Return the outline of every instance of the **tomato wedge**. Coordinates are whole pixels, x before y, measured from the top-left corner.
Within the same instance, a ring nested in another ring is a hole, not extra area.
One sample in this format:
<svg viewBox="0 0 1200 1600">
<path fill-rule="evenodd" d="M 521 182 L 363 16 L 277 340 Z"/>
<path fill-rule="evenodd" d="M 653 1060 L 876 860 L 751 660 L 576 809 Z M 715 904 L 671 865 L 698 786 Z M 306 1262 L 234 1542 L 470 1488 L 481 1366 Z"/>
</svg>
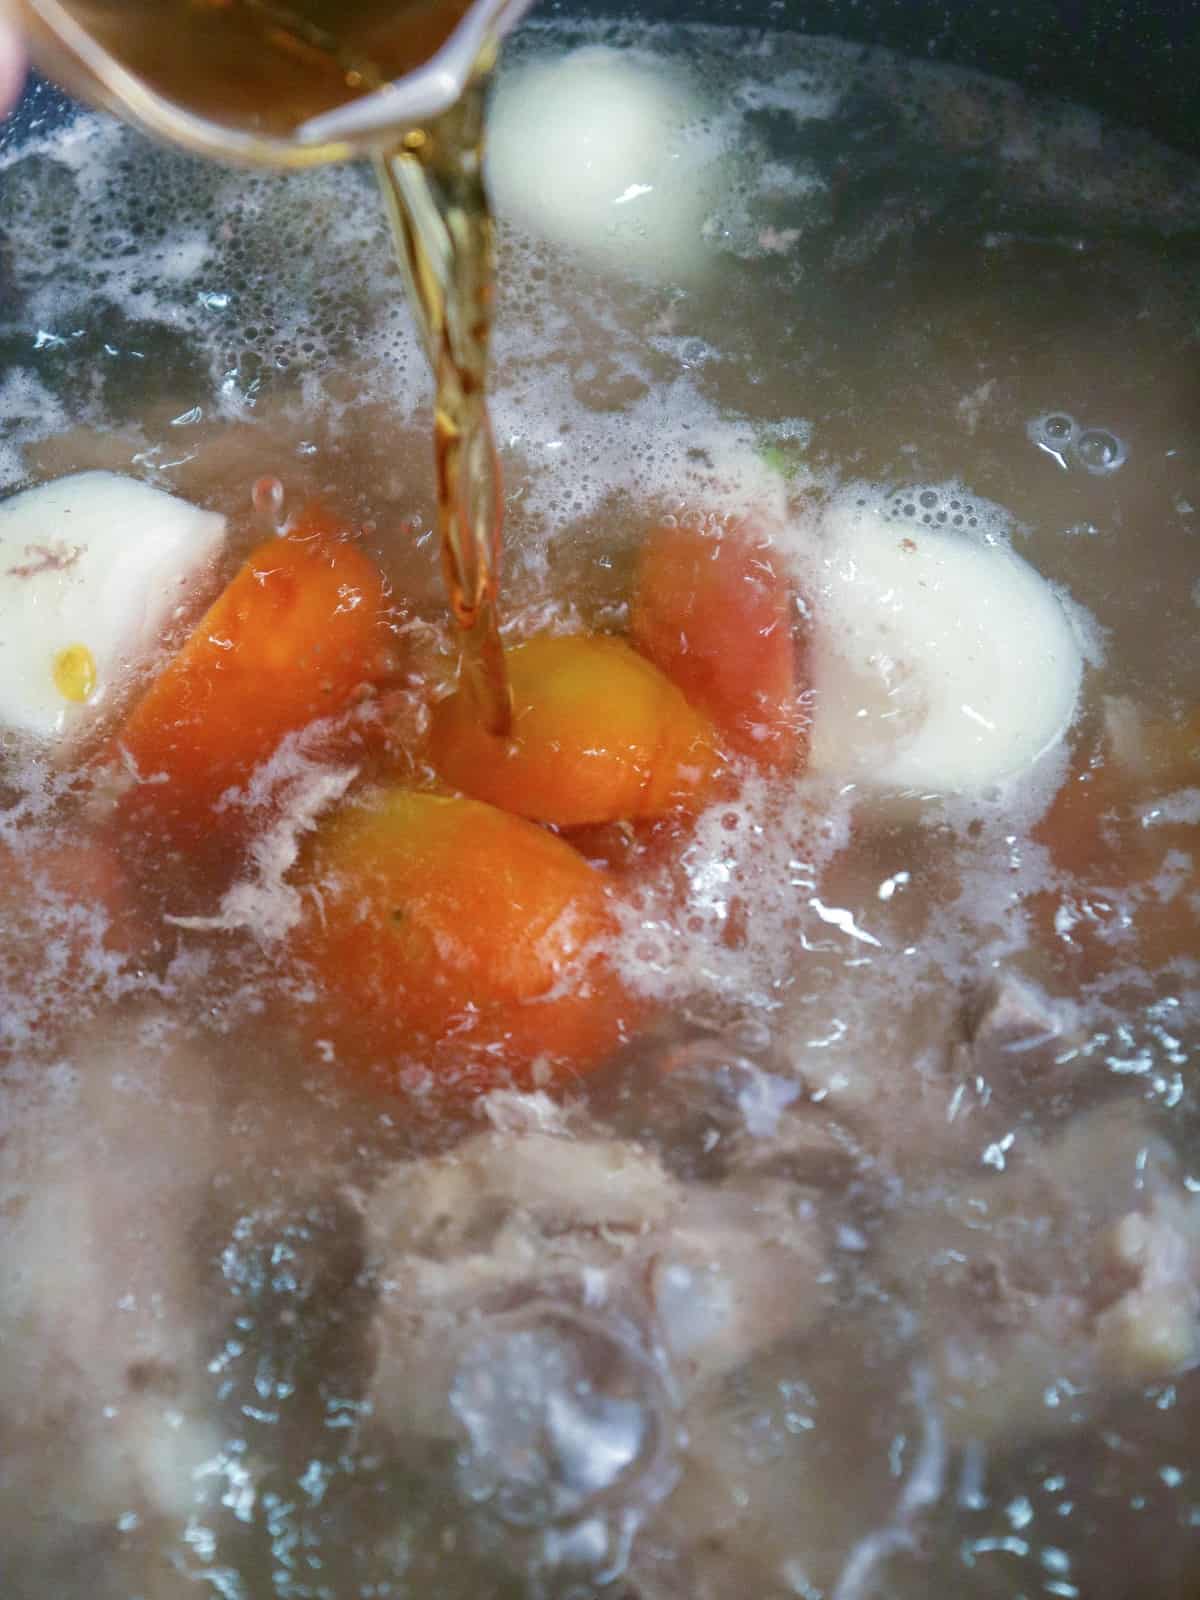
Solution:
<svg viewBox="0 0 1200 1600">
<path fill-rule="evenodd" d="M 748 520 L 726 521 L 713 517 L 702 526 L 660 526 L 651 532 L 640 555 L 631 610 L 631 633 L 635 645 L 681 689 L 690 702 L 711 718 L 728 747 L 771 771 L 798 770 L 806 758 L 808 720 L 802 704 L 803 641 L 799 634 L 796 598 L 767 537 Z"/>
<path fill-rule="evenodd" d="M 361 549 L 307 523 L 256 548 L 179 651 L 132 710 L 118 737 L 121 752 L 140 780 L 123 805 L 124 818 L 150 826 L 165 826 L 177 843 L 201 835 L 214 826 L 214 811 L 224 792 L 244 782 L 288 734 L 343 709 L 363 684 L 378 676 L 385 658 L 385 586 L 377 566 Z"/>
<path fill-rule="evenodd" d="M 322 991 L 310 1025 L 341 1060 L 373 1072 L 389 1087 L 403 1087 L 415 1066 L 432 1072 L 438 1093 L 462 1096 L 512 1082 L 527 1087 L 573 1077 L 596 1065 L 619 1044 L 636 1010 L 597 944 L 616 929 L 608 879 L 562 841 L 535 825 L 475 800 L 404 790 L 384 790 L 345 808 L 319 830 L 301 869 L 310 909 L 291 947 L 315 971 Z"/>
<path fill-rule="evenodd" d="M 720 763 L 714 729 L 667 677 L 622 640 L 600 636 L 538 636 L 505 652 L 515 708 L 512 739 L 499 740 L 484 732 L 469 694 L 461 689 L 435 707 L 429 747 L 439 775 L 457 789 L 520 816 L 567 827 L 627 820 L 644 820 L 699 807 L 710 794 Z"/>
</svg>

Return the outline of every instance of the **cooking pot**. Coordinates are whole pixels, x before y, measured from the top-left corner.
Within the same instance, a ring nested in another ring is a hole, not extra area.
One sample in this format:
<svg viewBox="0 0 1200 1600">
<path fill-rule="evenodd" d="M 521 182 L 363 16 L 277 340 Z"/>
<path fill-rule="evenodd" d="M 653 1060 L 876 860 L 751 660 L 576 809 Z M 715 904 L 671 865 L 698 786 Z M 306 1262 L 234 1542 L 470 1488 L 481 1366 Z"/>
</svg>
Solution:
<svg viewBox="0 0 1200 1600">
<path fill-rule="evenodd" d="M 807 1142 L 811 1131 L 788 1119 L 800 1096 L 799 1086 L 773 1070 L 761 1037 L 744 1018 L 737 1036 L 673 1042 L 659 1097 L 671 1141 L 690 1152 L 687 1165 L 667 1168 L 648 1156 L 638 1088 L 646 1062 L 635 1053 L 598 1114 L 612 1138 L 581 1138 L 547 1099 L 501 1098 L 491 1109 L 492 1120 L 447 1156 L 435 1146 L 415 1162 L 393 1160 L 371 1197 L 369 1221 L 363 1225 L 362 1194 L 338 1186 L 332 1198 L 320 1189 L 329 1153 L 324 1135 L 311 1135 L 303 1112 L 292 1128 L 286 1101 L 243 1107 L 238 1136 L 263 1170 L 290 1165 L 314 1185 L 295 1214 L 283 1211 L 274 1190 L 239 1214 L 226 1214 L 224 1197 L 178 1155 L 180 1170 L 155 1173 L 164 1192 L 178 1196 L 193 1180 L 206 1196 L 199 1252 L 225 1276 L 221 1286 L 251 1326 L 264 1303 L 278 1322 L 258 1371 L 249 1374 L 236 1337 L 213 1357 L 208 1371 L 229 1382 L 248 1419 L 247 1434 L 279 1413 L 297 1437 L 341 1440 L 358 1428 L 436 1441 L 439 1469 L 468 1503 L 480 1508 L 480 1547 L 471 1551 L 474 1597 L 516 1593 L 500 1572 L 513 1563 L 535 1575 L 535 1592 L 627 1595 L 618 1579 L 637 1536 L 640 1566 L 629 1594 L 661 1600 L 725 1600 L 767 1592 L 758 1570 L 746 1579 L 742 1565 L 780 1528 L 797 1524 L 800 1549 L 822 1545 L 824 1517 L 795 1502 L 787 1475 L 772 1468 L 812 1432 L 826 1454 L 816 1470 L 850 1483 L 859 1466 L 835 1435 L 827 1447 L 820 1409 L 840 1385 L 836 1335 L 799 1376 L 776 1351 L 826 1310 L 815 1291 L 826 1248 L 804 1196 L 824 1183 L 833 1186 L 847 1208 L 838 1228 L 837 1249 L 852 1262 L 864 1253 L 882 1188 L 869 1189 L 852 1145 L 832 1137 Z M 948 62 L 1014 79 L 1033 90 L 1062 95 L 1191 152 L 1200 149 L 1200 126 L 1194 114 L 1194 86 L 1200 79 L 1200 2 L 1172 8 L 1018 2 L 1001 13 L 975 5 L 938 5 L 919 0 L 864 0 L 858 4 L 748 1 L 716 7 L 696 0 L 648 0 L 647 6 L 608 7 L 634 18 L 733 23 L 769 34 L 782 27 L 889 47 L 921 60 Z M 891 1438 L 872 1435 L 871 1461 L 862 1465 L 862 1498 L 881 1508 L 872 1531 L 842 1565 L 842 1576 L 812 1587 L 798 1561 L 776 1576 L 785 1594 L 874 1598 L 872 1573 L 895 1557 L 904 1594 L 922 1594 L 916 1560 L 923 1515 L 938 1496 L 954 1500 L 965 1517 L 991 1502 L 989 1522 L 971 1555 L 980 1593 L 1026 1593 L 1026 1568 L 1009 1583 L 1006 1563 L 1036 1548 L 1027 1530 L 1036 1514 L 1045 1592 L 1071 1600 L 1075 1593 L 1057 1529 L 1087 1541 L 1045 1496 L 1061 1495 L 1056 1473 L 1037 1467 L 1045 1493 L 1034 1511 L 1020 1476 L 1006 1492 L 984 1478 L 979 1454 L 945 1433 L 956 1421 L 939 1416 L 930 1398 L 935 1379 L 921 1367 L 911 1372 L 884 1355 L 862 1375 L 864 1407 L 892 1420 L 894 1403 L 902 1419 Z M 302 1560 L 352 1551 L 363 1542 L 362 1593 L 386 1593 L 393 1574 L 404 1570 L 405 1593 L 442 1593 L 440 1554 L 454 1560 L 459 1523 L 438 1524 L 439 1506 L 428 1504 L 420 1460 L 398 1459 L 382 1483 L 336 1448 L 322 1454 L 295 1484 L 257 1478 L 253 1455 L 232 1453 L 185 1417 L 178 1459 L 191 1469 L 193 1449 L 213 1489 L 208 1503 L 232 1530 L 263 1585 L 279 1580 L 282 1593 L 314 1593 Z M 1069 1130 L 1035 1145 L 1032 1157 L 1008 1136 L 983 1148 L 976 1170 L 962 1180 L 963 1209 L 931 1240 L 922 1236 L 923 1213 L 897 1227 L 896 1275 L 920 1275 L 932 1257 L 970 1251 L 974 1219 L 989 1204 L 984 1184 L 1025 1158 L 1044 1187 L 1050 1214 L 1063 1185 L 1112 1224 L 1113 1278 L 1122 1284 L 1158 1246 L 1137 1200 L 1111 1218 L 1106 1210 L 1111 1175 L 1131 1171 L 1169 1221 L 1180 1202 L 1170 1153 L 1132 1117 L 1110 1116 L 1104 1107 L 1089 1114 L 1075 1144 Z M 51 1261 L 64 1235 L 77 1250 L 80 1238 L 138 1234 L 140 1192 L 120 1183 L 124 1168 L 139 1174 L 147 1147 L 178 1152 L 177 1101 L 187 1106 L 199 1167 L 207 1142 L 222 1136 L 220 1105 L 189 1101 L 194 1080 L 172 1081 L 170 1060 L 132 1121 L 119 1100 L 97 1109 L 109 1209 L 85 1217 L 87 1194 L 49 1216 L 54 1232 L 40 1242 Z M 955 1019 L 955 1048 L 991 1048 L 1015 1065 L 1026 1098 L 1060 1099 L 1058 1073 L 1075 1048 L 1071 1011 L 1051 1008 L 1019 979 L 973 1000 L 970 1016 Z M 849 967 L 878 944 L 870 929 L 824 898 L 807 860 L 788 852 L 775 863 L 812 912 L 814 961 L 820 961 L 825 938 L 846 940 Z M 328 1416 L 289 1413 L 291 1363 L 303 1360 L 288 1332 L 298 1311 L 314 1347 L 332 1371 Z M 369 1282 L 389 1314 L 368 1353 L 354 1343 L 365 1317 L 364 1254 L 377 1258 L 415 1215 L 428 1220 L 428 1235 L 413 1243 L 392 1274 Z M 721 1344 L 747 1337 L 745 1305 L 760 1319 L 751 1340 L 757 1356 L 765 1347 L 769 1383 L 787 1402 L 775 1415 L 743 1409 L 735 1358 Z M 15 150 L 71 115 L 71 103 L 45 82 L 34 82 L 0 134 L 0 151 Z M 1043 467 L 1063 435 L 1077 445 L 1084 425 L 1118 426 L 1116 416 L 1081 414 L 1081 422 L 1051 414 L 1030 420 L 1030 436 L 1004 445 Z M 723 1471 L 709 1468 L 736 1435 L 739 1462 L 751 1461 L 737 1540 L 721 1545 L 732 1518 Z M 187 1410 L 152 1353 L 130 1365 L 130 1410 L 166 1396 Z M 107 1033 L 98 1046 L 101 1067 L 118 1077 L 148 1036 L 135 1017 L 120 1017 L 115 1038 Z M 674 1420 L 688 1402 L 689 1386 L 721 1388 L 723 1410 L 719 1427 L 701 1417 L 693 1438 L 681 1442 Z M 236 1573 L 212 1570 L 207 1525 L 202 1518 L 187 1527 L 188 1560 L 206 1583 L 225 1581 L 236 1594 Z M 96 1461 L 60 1459 L 47 1499 L 86 1490 L 97 1475 Z M 375 1362 L 374 1408 L 343 1397 L 335 1382 L 345 1368 Z M 1167 1497 L 1187 1475 L 1167 1453 L 1142 1463 L 1143 1474 Z M 1150 1395 L 1185 1452 L 1190 1446 L 1182 1405 L 1172 1414 L 1174 1388 L 1164 1381 Z M 903 907 L 909 879 L 906 863 L 871 890 L 871 907 Z M 840 1045 L 836 1028 L 806 1042 L 805 1072 L 815 1076 Z M 555 1473 L 543 1473 L 547 1372 L 555 1378 Z M 127 1592 L 172 1593 L 152 1551 L 145 1573 L 135 1565 Z M 725 1211 L 711 1208 L 712 1195 L 738 1160 L 750 1175 Z M 958 487 L 926 488 L 932 515 L 965 517 Z M 1195 1576 L 1167 1556 L 1161 1569 L 1179 1582 L 1158 1592 L 1175 1600 L 1194 1594 Z M 645 1301 L 652 1295 L 674 1342 L 666 1352 L 646 1334 Z M 1139 1073 L 1135 1042 L 1113 1044 L 1123 1084 Z M 971 1393 L 986 1426 L 1001 1434 L 1007 1419 L 990 1414 L 986 1379 Z M 1113 1445 L 1113 1479 L 1124 1488 L 1133 1480 L 1129 1446 Z M 257 1041 L 253 1069 L 268 1082 L 277 1065 L 268 1042 Z M 685 1473 L 690 1522 L 672 1524 L 672 1495 Z M 882 1117 L 902 1131 L 904 1107 L 887 1099 L 891 1087 L 881 1083 Z M 635 1479 L 641 1500 L 627 1520 L 619 1491 L 624 1476 Z M 1009 1285 L 970 1280 L 965 1291 L 982 1302 Z M 882 838 L 889 844 L 912 818 L 908 811 L 884 820 Z M 209 933 L 227 936 L 217 917 L 173 917 Z M 755 1141 L 770 1141 L 784 1128 L 794 1142 L 760 1158 Z M 138 1537 L 137 1520 L 126 1513 L 108 1541 Z M 579 7 L 551 2 L 540 13 L 555 20 L 579 16 Z M 75 1596 L 80 1577 L 69 1565 L 53 1592 Z M 963 1116 L 982 1111 L 983 1092 L 966 1087 Z M 402 1501 L 412 1514 L 401 1535 L 387 1514 Z M 705 355 L 681 339 L 680 364 L 702 365 Z M 397 1550 L 393 1565 L 371 1566 L 375 1534 L 380 1551 Z M 341 1137 L 347 1149 L 362 1132 L 351 1111 Z M 674 1571 L 674 1550 L 686 1546 L 697 1565 Z M 937 284 L 924 304 L 928 322 L 937 325 Z M 41 1600 L 18 1576 L 13 1600 Z M 734 834 L 746 815 L 733 808 L 721 826 Z M 1069 1248 L 1083 1256 L 1096 1242 L 1068 1235 Z M 620 372 L 608 376 L 618 408 L 625 396 Z M 557 578 L 570 584 L 572 551 L 565 552 Z M 602 1315 L 593 1298 L 599 1280 L 609 1285 Z M 792 440 L 768 437 L 786 464 Z M 416 476 L 425 457 L 411 450 L 404 466 Z M 971 307 L 947 285 L 953 315 Z M 1045 1403 L 1070 1407 L 1070 1385 Z M 404 1380 L 411 1370 L 425 1375 L 418 1394 Z M 213 1069 L 225 1085 L 235 1075 L 226 1061 Z M 1095 487 L 1080 461 L 1073 483 Z M 897 1017 L 893 1027 L 906 1038 L 913 1019 Z M 305 266 L 295 248 L 280 270 Z M 254 395 L 238 389 L 231 403 L 253 405 Z M 956 1478 L 946 1478 L 951 1451 L 957 1454 Z M 521 1256 L 516 1290 L 511 1277 L 514 1254 Z M 729 931 L 732 946 L 742 934 L 734 916 Z M 405 1570 L 410 1535 L 417 1565 Z M 845 1528 L 832 1528 L 828 1540 L 833 1549 Z M 175 1460 L 170 1440 L 163 1447 L 167 1467 Z M 312 1098 L 324 1110 L 322 1079 Z M 1161 1023 L 1170 1050 L 1170 1014 Z M 940 1172 L 921 1174 L 936 1189 Z M 1162 1232 L 1171 1246 L 1178 1241 L 1168 1225 Z M 170 1505 L 158 1509 L 167 1519 L 180 1509 Z M 765 1237 L 775 1250 L 765 1256 L 759 1249 Z M 1070 1441 L 1059 1452 L 1071 1467 Z M 599 412 L 607 399 L 601 375 Z M 753 288 L 756 266 L 743 273 Z M 6 264 L 0 252 L 0 294 Z M 664 321 L 668 343 L 676 331 Z M 592 1270 L 581 1277 L 579 1258 Z"/>
</svg>

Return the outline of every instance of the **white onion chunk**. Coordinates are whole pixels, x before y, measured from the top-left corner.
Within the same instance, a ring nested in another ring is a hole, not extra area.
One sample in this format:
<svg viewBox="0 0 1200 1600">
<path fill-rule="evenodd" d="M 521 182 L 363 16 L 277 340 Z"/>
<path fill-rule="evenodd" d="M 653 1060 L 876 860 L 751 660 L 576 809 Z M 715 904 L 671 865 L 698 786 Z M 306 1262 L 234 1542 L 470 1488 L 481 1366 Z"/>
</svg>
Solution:
<svg viewBox="0 0 1200 1600">
<path fill-rule="evenodd" d="M 138 480 L 104 470 L 69 475 L 0 501 L 0 726 L 49 742 L 70 738 L 91 722 L 125 672 L 143 662 L 161 641 L 164 629 L 224 540 L 225 519 Z"/>
<path fill-rule="evenodd" d="M 895 523 L 867 506 L 838 504 L 825 515 L 818 552 L 807 575 L 814 625 L 812 668 L 816 703 L 811 755 L 812 769 L 852 781 L 933 793 L 978 793 L 1027 769 L 1060 740 L 1072 718 L 1082 674 L 1082 650 L 1061 601 L 1052 586 L 1002 541 Z"/>
</svg>

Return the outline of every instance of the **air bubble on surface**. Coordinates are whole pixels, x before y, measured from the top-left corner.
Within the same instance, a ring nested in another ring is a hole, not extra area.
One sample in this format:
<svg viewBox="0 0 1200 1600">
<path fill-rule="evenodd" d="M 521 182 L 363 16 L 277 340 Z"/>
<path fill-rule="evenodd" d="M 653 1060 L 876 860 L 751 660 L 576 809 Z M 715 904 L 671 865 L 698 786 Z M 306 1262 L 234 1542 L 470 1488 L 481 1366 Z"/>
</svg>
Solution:
<svg viewBox="0 0 1200 1600">
<path fill-rule="evenodd" d="M 1070 443 L 1076 431 L 1076 425 L 1070 416 L 1060 413 L 1056 413 L 1048 416 L 1042 420 L 1042 433 L 1049 440 L 1061 444 Z"/>
<path fill-rule="evenodd" d="M 1027 435 L 1033 444 L 1053 459 L 1063 471 L 1069 470 L 1069 455 L 1080 431 L 1079 426 L 1073 417 L 1064 412 L 1053 412 L 1031 419 L 1026 426 Z"/>
<path fill-rule="evenodd" d="M 1105 476 L 1117 471 L 1125 463 L 1127 452 L 1124 442 L 1108 430 L 1101 428 L 1088 428 L 1079 435 L 1075 445 L 1076 457 L 1085 470 L 1094 476 Z"/>
<path fill-rule="evenodd" d="M 1080 467 L 1093 476 L 1106 476 L 1118 470 L 1126 461 L 1128 452 L 1125 444 L 1112 430 L 1082 424 L 1066 412 L 1052 412 L 1031 419 L 1026 426 L 1027 436 L 1034 445 L 1052 458 L 1064 471 Z"/>
</svg>

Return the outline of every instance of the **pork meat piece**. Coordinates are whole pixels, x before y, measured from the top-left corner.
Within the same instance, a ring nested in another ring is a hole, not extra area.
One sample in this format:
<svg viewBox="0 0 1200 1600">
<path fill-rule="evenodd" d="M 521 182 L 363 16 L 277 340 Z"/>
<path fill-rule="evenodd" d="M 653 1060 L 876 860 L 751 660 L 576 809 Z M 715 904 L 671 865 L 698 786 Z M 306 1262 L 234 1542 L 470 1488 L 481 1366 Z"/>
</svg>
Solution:
<svg viewBox="0 0 1200 1600">
<path fill-rule="evenodd" d="M 574 1136 L 567 1120 L 515 1127 L 511 1101 L 497 1126 L 445 1155 L 401 1165 L 366 1200 L 368 1259 L 378 1293 L 369 1438 L 401 1453 L 443 1440 L 454 1449 L 459 1495 L 481 1509 L 480 1527 L 493 1526 L 510 1558 L 528 1570 L 580 1571 L 593 1583 L 617 1571 L 643 1518 L 669 1495 L 688 1462 L 693 1417 L 702 1414 L 705 1396 L 764 1347 L 809 1333 L 828 1311 L 832 1291 L 823 1221 L 813 1192 L 767 1175 L 715 1184 L 685 1184 L 636 1143 Z"/>
<path fill-rule="evenodd" d="M 1115 1388 L 1164 1380 L 1200 1357 L 1200 1203 L 1180 1182 L 1173 1153 L 1136 1104 L 1118 1102 L 1075 1119 L 1058 1138 L 1034 1147 L 1023 1160 L 1016 1149 L 1004 1172 L 912 1198 L 911 1210 L 884 1239 L 885 1272 L 919 1309 L 950 1431 L 958 1439 L 987 1439 L 1068 1426 L 1087 1417 Z"/>
</svg>

